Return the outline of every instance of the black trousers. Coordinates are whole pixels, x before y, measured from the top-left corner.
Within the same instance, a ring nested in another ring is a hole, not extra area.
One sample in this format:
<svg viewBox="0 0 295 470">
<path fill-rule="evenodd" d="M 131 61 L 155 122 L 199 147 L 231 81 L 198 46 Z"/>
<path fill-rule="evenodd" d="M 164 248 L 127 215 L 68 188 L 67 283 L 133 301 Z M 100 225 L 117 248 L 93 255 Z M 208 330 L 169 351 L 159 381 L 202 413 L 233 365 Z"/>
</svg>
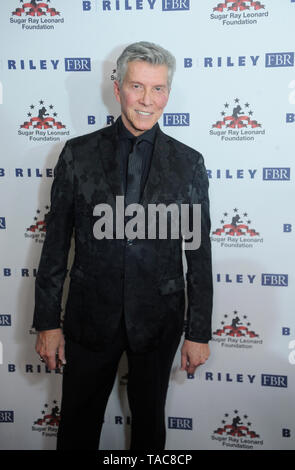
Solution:
<svg viewBox="0 0 295 470">
<path fill-rule="evenodd" d="M 57 450 L 97 450 L 99 446 L 99 441 L 108 399 L 113 387 L 120 358 L 125 350 L 128 358 L 128 378 L 127 393 L 131 415 L 131 450 L 163 450 L 165 446 L 166 433 L 165 420 L 165 405 L 172 363 L 180 341 L 182 330 L 168 329 L 163 340 L 157 349 L 146 353 L 135 353 L 130 350 L 123 321 L 115 341 L 103 351 L 96 352 L 88 350 L 78 344 L 66 339 L 65 353 L 67 362 L 64 368 L 62 392 L 61 417 L 57 439 Z"/>
</svg>

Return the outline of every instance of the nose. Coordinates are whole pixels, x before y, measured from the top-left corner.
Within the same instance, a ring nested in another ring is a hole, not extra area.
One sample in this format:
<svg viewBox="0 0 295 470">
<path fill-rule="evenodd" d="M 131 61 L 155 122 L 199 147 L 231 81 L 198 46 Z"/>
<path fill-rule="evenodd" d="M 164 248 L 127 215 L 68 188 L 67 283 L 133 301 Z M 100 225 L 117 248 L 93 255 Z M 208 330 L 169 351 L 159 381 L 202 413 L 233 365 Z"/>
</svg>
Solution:
<svg viewBox="0 0 295 470">
<path fill-rule="evenodd" d="M 152 99 L 150 90 L 144 89 L 140 99 L 141 103 L 145 106 L 148 106 L 152 104 Z"/>
</svg>

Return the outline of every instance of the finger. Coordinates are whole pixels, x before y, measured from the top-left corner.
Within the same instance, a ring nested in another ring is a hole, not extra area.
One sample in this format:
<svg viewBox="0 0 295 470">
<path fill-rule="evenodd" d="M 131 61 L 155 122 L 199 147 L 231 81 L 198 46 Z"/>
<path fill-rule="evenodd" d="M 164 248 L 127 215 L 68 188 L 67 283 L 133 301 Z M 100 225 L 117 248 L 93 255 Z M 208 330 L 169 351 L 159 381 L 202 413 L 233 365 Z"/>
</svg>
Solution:
<svg viewBox="0 0 295 470">
<path fill-rule="evenodd" d="M 197 367 L 197 366 L 188 365 L 190 366 L 187 368 L 187 373 L 193 375 L 194 375 L 195 371 Z"/>
<path fill-rule="evenodd" d="M 58 349 L 58 358 L 62 365 L 65 365 L 66 363 L 65 354 L 65 350 L 64 345 L 60 345 Z"/>
<path fill-rule="evenodd" d="M 43 356 L 44 359 L 47 367 L 50 370 L 55 370 L 57 367 L 56 359 L 56 355 L 54 353 L 53 355 L 51 354 L 52 355 Z"/>
<path fill-rule="evenodd" d="M 60 344 L 57 351 L 58 352 L 58 356 L 62 363 L 65 363 L 66 362 L 65 353 L 65 346 L 64 344 Z"/>
</svg>

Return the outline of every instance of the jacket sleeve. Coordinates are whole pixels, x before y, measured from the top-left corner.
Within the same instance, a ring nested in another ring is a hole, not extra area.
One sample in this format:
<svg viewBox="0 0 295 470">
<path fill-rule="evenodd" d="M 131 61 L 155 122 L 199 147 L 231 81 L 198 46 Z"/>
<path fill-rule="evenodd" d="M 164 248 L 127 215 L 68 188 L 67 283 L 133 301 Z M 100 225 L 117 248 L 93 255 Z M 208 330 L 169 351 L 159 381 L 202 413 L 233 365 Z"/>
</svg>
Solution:
<svg viewBox="0 0 295 470">
<path fill-rule="evenodd" d="M 68 255 L 73 227 L 73 161 L 71 147 L 67 142 L 54 169 L 54 179 L 51 190 L 51 204 L 49 213 L 45 216 L 46 230 L 46 235 L 43 246 L 35 284 L 35 305 L 33 323 L 33 327 L 38 331 L 59 328 L 60 326 L 61 303 L 63 286 L 67 271 L 67 265 Z"/>
<path fill-rule="evenodd" d="M 199 249 L 185 250 L 187 265 L 187 293 L 188 297 L 187 316 L 185 335 L 185 339 L 206 344 L 212 337 L 211 332 L 212 301 L 213 295 L 211 249 L 210 232 L 211 226 L 209 208 L 208 185 L 209 187 L 208 178 L 202 155 L 198 154 L 199 158 L 193 180 L 190 204 L 190 213 L 192 213 L 192 204 L 201 204 L 201 240 Z"/>
</svg>

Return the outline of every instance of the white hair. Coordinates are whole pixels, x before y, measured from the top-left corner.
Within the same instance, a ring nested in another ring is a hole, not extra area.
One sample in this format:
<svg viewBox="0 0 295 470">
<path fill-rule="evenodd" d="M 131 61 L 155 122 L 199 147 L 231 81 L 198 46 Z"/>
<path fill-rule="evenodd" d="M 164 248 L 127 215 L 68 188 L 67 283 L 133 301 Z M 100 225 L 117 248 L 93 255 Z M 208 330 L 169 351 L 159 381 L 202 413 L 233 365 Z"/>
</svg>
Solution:
<svg viewBox="0 0 295 470">
<path fill-rule="evenodd" d="M 158 45 L 148 42 L 143 41 L 134 43 L 126 47 L 119 57 L 117 61 L 117 67 L 116 71 L 117 81 L 121 87 L 127 70 L 128 63 L 134 61 L 144 61 L 149 63 L 153 65 L 166 65 L 168 69 L 168 86 L 170 90 L 172 81 L 176 66 L 176 61 L 174 56 L 167 50 Z"/>
</svg>

